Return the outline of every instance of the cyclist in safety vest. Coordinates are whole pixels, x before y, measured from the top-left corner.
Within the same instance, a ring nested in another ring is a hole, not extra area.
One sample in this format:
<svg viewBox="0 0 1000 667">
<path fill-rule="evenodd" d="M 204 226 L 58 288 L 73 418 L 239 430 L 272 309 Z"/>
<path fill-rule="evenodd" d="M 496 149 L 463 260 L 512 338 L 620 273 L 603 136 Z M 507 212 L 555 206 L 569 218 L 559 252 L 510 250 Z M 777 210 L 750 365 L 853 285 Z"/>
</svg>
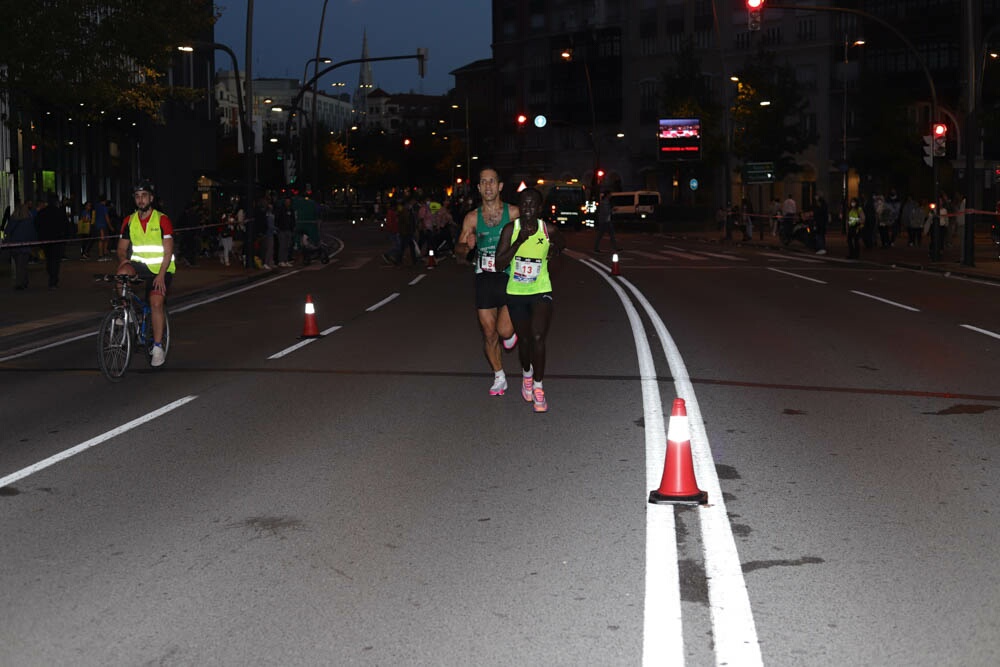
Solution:
<svg viewBox="0 0 1000 667">
<path fill-rule="evenodd" d="M 479 173 L 478 190 L 482 198 L 481 206 L 465 214 L 456 247 L 456 256 L 465 258 L 475 263 L 475 304 L 483 338 L 485 355 L 494 373 L 494 381 L 489 391 L 490 396 L 501 396 L 506 392 L 507 382 L 502 362 L 501 339 L 503 348 L 509 351 L 518 343 L 508 311 L 506 288 L 509 274 L 496 266 L 496 250 L 501 230 L 519 214 L 517 206 L 511 206 L 501 200 L 503 183 L 496 169 L 484 166 Z"/>
<path fill-rule="evenodd" d="M 848 259 L 856 259 L 860 258 L 860 240 L 865 221 L 865 214 L 857 199 L 851 198 L 850 207 L 847 213 L 847 231 L 848 255 Z"/>
<path fill-rule="evenodd" d="M 133 189 L 136 210 L 123 221 L 117 252 L 119 261 L 118 274 L 137 276 L 146 279 L 149 290 L 148 297 L 151 310 L 154 344 L 151 363 L 154 367 L 163 365 L 165 359 L 165 351 L 162 345 L 164 326 L 164 302 L 175 271 L 173 229 L 172 224 L 168 217 L 152 207 L 156 191 L 149 180 L 140 180 Z M 131 260 L 128 255 L 130 245 L 132 250 Z"/>
<path fill-rule="evenodd" d="M 546 340 L 553 309 L 552 287 L 548 267 L 549 257 L 560 253 L 567 244 L 558 229 L 538 219 L 542 206 L 541 192 L 531 187 L 521 191 L 519 206 L 520 217 L 503 227 L 497 248 L 496 263 L 498 271 L 510 267 L 510 277 L 507 284 L 508 310 L 519 340 L 518 350 L 522 368 L 522 399 L 533 404 L 534 412 L 546 412 L 548 408 L 543 386 L 546 354 Z"/>
</svg>

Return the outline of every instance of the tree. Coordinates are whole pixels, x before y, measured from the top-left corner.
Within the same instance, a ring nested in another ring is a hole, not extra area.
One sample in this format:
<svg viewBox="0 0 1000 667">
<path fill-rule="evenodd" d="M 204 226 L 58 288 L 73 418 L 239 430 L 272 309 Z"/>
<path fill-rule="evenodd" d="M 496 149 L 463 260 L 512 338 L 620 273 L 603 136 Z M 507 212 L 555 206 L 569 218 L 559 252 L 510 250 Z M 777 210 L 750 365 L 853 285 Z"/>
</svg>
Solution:
<svg viewBox="0 0 1000 667">
<path fill-rule="evenodd" d="M 359 167 L 352 162 L 348 155 L 346 145 L 333 139 L 324 145 L 325 171 L 331 177 L 327 180 L 339 185 L 348 185 L 359 172 Z"/>
<path fill-rule="evenodd" d="M 809 104 L 802 94 L 793 67 L 778 64 L 774 53 L 760 49 L 755 56 L 749 58 L 739 76 L 740 80 L 737 97 L 732 108 L 732 115 L 735 131 L 733 146 L 734 155 L 745 161 L 773 162 L 778 181 L 788 174 L 800 173 L 803 168 L 797 161 L 797 156 L 819 141 L 815 129 L 809 130 L 804 120 Z M 763 101 L 769 102 L 768 106 L 760 106 Z"/>
<path fill-rule="evenodd" d="M 139 111 L 155 117 L 171 90 L 160 81 L 178 45 L 205 34 L 216 18 L 210 0 L 5 0 L 0 2 L 0 85 L 25 108 L 70 109 L 81 115 L 112 109 Z"/>
</svg>

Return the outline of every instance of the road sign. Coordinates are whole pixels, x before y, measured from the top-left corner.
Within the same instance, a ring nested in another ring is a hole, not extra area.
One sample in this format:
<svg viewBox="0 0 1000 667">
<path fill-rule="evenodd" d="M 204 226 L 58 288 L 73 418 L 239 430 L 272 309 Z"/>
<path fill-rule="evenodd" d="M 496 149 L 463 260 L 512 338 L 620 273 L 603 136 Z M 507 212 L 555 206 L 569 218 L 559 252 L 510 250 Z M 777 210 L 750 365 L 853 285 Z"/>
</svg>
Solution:
<svg viewBox="0 0 1000 667">
<path fill-rule="evenodd" d="M 773 183 L 775 179 L 773 162 L 747 162 L 743 168 L 743 177 L 744 183 L 750 184 L 769 183 Z"/>
</svg>

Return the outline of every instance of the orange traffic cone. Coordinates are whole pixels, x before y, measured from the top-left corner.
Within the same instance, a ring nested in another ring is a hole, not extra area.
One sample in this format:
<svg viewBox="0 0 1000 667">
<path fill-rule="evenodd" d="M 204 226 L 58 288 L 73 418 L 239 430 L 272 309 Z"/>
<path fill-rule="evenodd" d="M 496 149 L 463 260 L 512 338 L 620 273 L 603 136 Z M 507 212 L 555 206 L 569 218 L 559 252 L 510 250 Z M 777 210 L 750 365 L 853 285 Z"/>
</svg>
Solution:
<svg viewBox="0 0 1000 667">
<path fill-rule="evenodd" d="M 612 256 L 612 263 L 611 276 L 620 276 L 619 257 L 618 253 L 614 253 Z"/>
<path fill-rule="evenodd" d="M 698 488 L 694 472 L 690 442 L 689 425 L 687 419 L 685 403 L 683 399 L 677 397 L 674 401 L 668 428 L 666 453 L 664 467 L 664 471 L 659 489 L 650 492 L 649 502 L 655 504 L 670 504 L 697 505 L 707 503 L 708 498 L 707 493 Z"/>
<path fill-rule="evenodd" d="M 315 308 L 311 296 L 307 294 L 305 306 L 305 317 L 302 338 L 316 338 L 320 337 L 316 319 Z"/>
<path fill-rule="evenodd" d="M 426 265 L 427 268 L 434 268 L 436 265 L 436 261 L 433 249 L 429 249 L 428 253 L 428 257 Z"/>
</svg>

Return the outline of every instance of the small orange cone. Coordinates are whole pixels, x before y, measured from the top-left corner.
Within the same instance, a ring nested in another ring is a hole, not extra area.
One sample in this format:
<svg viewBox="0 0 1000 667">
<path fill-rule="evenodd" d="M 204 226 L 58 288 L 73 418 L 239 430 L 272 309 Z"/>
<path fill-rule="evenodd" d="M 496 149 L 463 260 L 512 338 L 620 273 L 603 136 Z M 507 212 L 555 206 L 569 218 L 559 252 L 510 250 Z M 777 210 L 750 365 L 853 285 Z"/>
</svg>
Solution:
<svg viewBox="0 0 1000 667">
<path fill-rule="evenodd" d="M 433 249 L 429 249 L 428 253 L 428 257 L 426 267 L 429 268 L 434 268 L 436 265 L 436 261 Z"/>
<path fill-rule="evenodd" d="M 612 263 L 611 276 L 620 276 L 619 259 L 618 253 L 614 253 L 612 256 Z"/>
<path fill-rule="evenodd" d="M 305 306 L 305 317 L 302 338 L 316 338 L 320 337 L 316 319 L 315 308 L 311 296 L 307 294 Z"/>
<path fill-rule="evenodd" d="M 649 502 L 653 504 L 673 504 L 692 505 L 707 504 L 708 494 L 698 488 L 694 472 L 690 441 L 689 427 L 684 399 L 675 398 L 668 428 L 666 453 L 664 467 L 664 471 L 659 489 L 650 492 Z"/>
</svg>

